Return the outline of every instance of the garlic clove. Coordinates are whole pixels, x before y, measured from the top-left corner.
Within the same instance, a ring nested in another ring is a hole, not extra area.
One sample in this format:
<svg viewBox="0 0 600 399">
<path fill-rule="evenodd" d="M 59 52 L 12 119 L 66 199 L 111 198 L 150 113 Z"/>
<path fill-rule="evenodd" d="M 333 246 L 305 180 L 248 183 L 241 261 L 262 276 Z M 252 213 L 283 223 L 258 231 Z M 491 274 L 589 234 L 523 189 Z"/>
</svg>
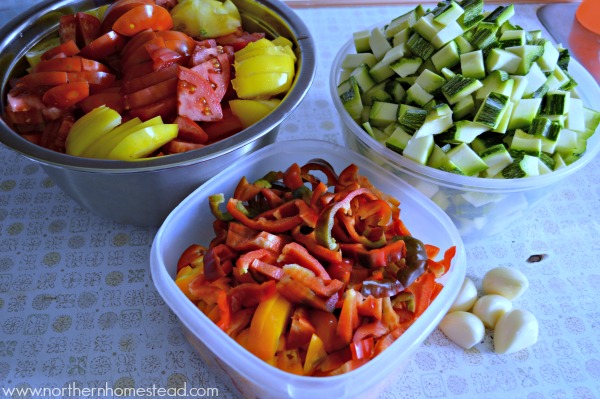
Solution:
<svg viewBox="0 0 600 399">
<path fill-rule="evenodd" d="M 449 309 L 448 313 L 456 311 L 470 311 L 477 298 L 477 290 L 475 285 L 473 281 L 466 276 L 457 297 Z"/>
<path fill-rule="evenodd" d="M 505 313 L 513 309 L 513 305 L 510 300 L 503 296 L 495 294 L 483 295 L 473 304 L 472 313 L 481 319 L 485 327 L 492 329 L 494 328 L 499 318 Z"/>
<path fill-rule="evenodd" d="M 482 282 L 482 288 L 485 294 L 498 294 L 510 300 L 514 300 L 523 294 L 529 286 L 529 282 L 526 276 L 519 270 L 513 267 L 504 266 L 500 266 L 489 270 L 484 276 Z"/>
<path fill-rule="evenodd" d="M 470 349 L 478 343 L 482 341 L 485 333 L 485 328 L 482 321 L 476 316 L 471 313 L 464 311 L 456 311 L 447 314 L 442 320 L 439 325 L 440 330 L 453 342 L 465 349 Z"/>
<path fill-rule="evenodd" d="M 496 323 L 494 334 L 494 342 L 495 352 L 501 354 L 507 354 L 514 353 L 533 345 L 537 342 L 539 331 L 539 325 L 535 316 L 530 312 L 526 310 L 514 309 L 503 314 Z"/>
</svg>

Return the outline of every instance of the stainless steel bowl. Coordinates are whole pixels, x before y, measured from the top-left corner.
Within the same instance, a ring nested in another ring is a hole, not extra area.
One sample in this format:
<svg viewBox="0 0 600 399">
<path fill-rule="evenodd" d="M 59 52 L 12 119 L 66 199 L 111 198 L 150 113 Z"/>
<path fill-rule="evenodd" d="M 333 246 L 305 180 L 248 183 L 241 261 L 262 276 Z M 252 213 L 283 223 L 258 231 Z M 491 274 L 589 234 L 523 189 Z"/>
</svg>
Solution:
<svg viewBox="0 0 600 399">
<path fill-rule="evenodd" d="M 316 54 L 314 42 L 305 24 L 287 5 L 277 0 L 233 0 L 240 11 L 244 28 L 248 31 L 264 31 L 271 36 L 281 35 L 293 41 L 298 53 L 297 73 L 293 85 L 279 106 L 263 120 L 231 137 L 201 149 L 138 162 L 115 161 L 80 158 L 45 149 L 24 139 L 7 125 L 4 120 L 0 120 L 0 141 L 6 146 L 39 164 L 55 183 L 85 208 L 101 216 L 117 222 L 142 226 L 158 226 L 175 206 L 201 184 L 239 158 L 274 141 L 280 125 L 302 101 L 312 83 L 316 70 Z M 7 86 L 10 78 L 23 75 L 27 66 L 24 55 L 32 46 L 57 29 L 60 16 L 112 3 L 108 0 L 47 0 L 30 9 L 3 27 L 0 33 L 0 75 L 2 86 L 0 103 L 3 117 L 5 113 Z"/>
</svg>

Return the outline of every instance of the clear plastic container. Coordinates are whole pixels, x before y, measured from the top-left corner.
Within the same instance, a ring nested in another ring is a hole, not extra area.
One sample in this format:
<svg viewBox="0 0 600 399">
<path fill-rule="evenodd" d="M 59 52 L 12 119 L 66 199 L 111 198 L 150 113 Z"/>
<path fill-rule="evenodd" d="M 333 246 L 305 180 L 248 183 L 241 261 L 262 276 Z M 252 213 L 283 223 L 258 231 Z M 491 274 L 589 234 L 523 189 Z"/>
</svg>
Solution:
<svg viewBox="0 0 600 399">
<path fill-rule="evenodd" d="M 346 54 L 355 52 L 353 39 L 349 39 L 336 55 L 330 71 L 330 92 L 332 100 L 344 127 L 344 136 L 349 147 L 399 176 L 421 191 L 443 209 L 450 217 L 457 227 L 464 241 L 471 242 L 486 238 L 515 226 L 527 217 L 535 207 L 569 177 L 589 163 L 600 152 L 600 135 L 598 131 L 587 141 L 587 150 L 580 159 L 568 166 L 547 174 L 518 179 L 498 179 L 463 176 L 433 168 L 408 159 L 388 148 L 371 136 L 353 120 L 345 109 L 337 93 L 337 86 L 342 63 Z M 600 102 L 600 88 L 588 71 L 575 60 L 571 59 L 568 71 L 578 83 L 577 92 L 585 106 L 597 109 Z"/>
<path fill-rule="evenodd" d="M 227 376 L 246 398 L 340 398 L 374 397 L 391 381 L 401 378 L 398 372 L 405 364 L 411 355 L 436 327 L 457 295 L 464 278 L 466 269 L 466 257 L 461 237 L 447 215 L 416 189 L 364 157 L 337 145 L 322 141 L 282 141 L 268 146 L 234 163 L 193 192 L 169 215 L 155 236 L 150 258 L 152 278 L 160 294 L 180 320 L 189 341 L 204 359 L 218 374 Z M 208 196 L 217 193 L 231 195 L 240 178 L 245 176 L 252 181 L 272 170 L 285 170 L 294 162 L 301 165 L 315 158 L 326 159 L 338 172 L 353 162 L 359 167 L 359 173 L 369 178 L 375 187 L 400 199 L 402 219 L 413 235 L 426 243 L 439 246 L 443 250 L 456 245 L 457 251 L 450 270 L 440 281 L 445 285 L 438 296 L 416 322 L 385 351 L 362 367 L 343 375 L 331 377 L 311 377 L 297 376 L 280 370 L 268 364 L 244 349 L 222 331 L 190 302 L 175 284 L 176 263 L 183 250 L 193 243 L 208 244 L 213 237 L 212 222 L 214 218 L 209 209 Z"/>
</svg>

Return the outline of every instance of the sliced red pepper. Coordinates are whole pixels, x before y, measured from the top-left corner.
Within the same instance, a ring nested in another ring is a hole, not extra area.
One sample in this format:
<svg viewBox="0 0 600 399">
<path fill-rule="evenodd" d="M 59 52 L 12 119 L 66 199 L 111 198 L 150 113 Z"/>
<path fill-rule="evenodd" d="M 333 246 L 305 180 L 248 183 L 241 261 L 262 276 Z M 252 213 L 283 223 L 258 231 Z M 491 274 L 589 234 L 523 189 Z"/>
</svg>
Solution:
<svg viewBox="0 0 600 399">
<path fill-rule="evenodd" d="M 207 249 L 199 244 L 192 244 L 183 252 L 178 261 L 177 266 L 177 271 L 181 270 L 184 266 L 190 265 L 193 267 L 197 267 L 202 261 L 205 253 Z"/>
<path fill-rule="evenodd" d="M 358 327 L 360 322 L 360 317 L 358 313 L 359 293 L 352 289 L 348 289 L 344 294 L 343 305 L 339 316 L 337 328 L 337 334 L 343 342 L 349 344 L 352 340 L 355 331 Z"/>
<path fill-rule="evenodd" d="M 428 272 L 424 273 L 411 284 L 407 289 L 408 291 L 413 293 L 415 297 L 415 311 L 414 313 L 415 317 L 419 317 L 427 308 L 431 302 L 435 284 L 435 274 Z"/>
<path fill-rule="evenodd" d="M 285 274 L 282 268 L 262 261 L 258 259 L 254 259 L 249 266 L 249 269 L 257 272 L 264 276 L 265 276 L 275 281 L 279 281 Z"/>
<path fill-rule="evenodd" d="M 220 244 L 209 249 L 204 256 L 204 274 L 208 281 L 212 281 L 225 276 L 233 269 L 232 260 L 237 256 L 236 252 L 226 245 Z"/>
<path fill-rule="evenodd" d="M 309 319 L 309 314 L 307 308 L 299 307 L 294 310 L 294 312 L 292 316 L 289 331 L 286 340 L 286 349 L 303 348 L 309 343 L 312 336 L 316 331 Z"/>
<path fill-rule="evenodd" d="M 268 219 L 259 215 L 255 220 L 246 215 L 247 211 L 241 202 L 233 198 L 230 198 L 227 204 L 227 209 L 234 218 L 250 228 L 257 230 L 263 230 L 272 233 L 282 233 L 290 230 L 301 223 L 302 219 L 298 214 L 277 219 Z"/>
<path fill-rule="evenodd" d="M 316 275 L 325 281 L 331 281 L 331 278 L 321 263 L 309 253 L 307 249 L 301 245 L 295 242 L 291 242 L 284 246 L 278 261 L 283 264 L 298 264 L 312 271 Z"/>
<path fill-rule="evenodd" d="M 240 223 L 233 222 L 228 224 L 229 226 L 226 240 L 226 244 L 237 251 L 251 251 L 259 249 L 268 249 L 276 253 L 280 253 L 285 245 L 291 241 L 288 236 L 272 234 L 264 231 L 258 231 L 247 227 Z"/>
<path fill-rule="evenodd" d="M 309 288 L 318 295 L 322 296 L 329 297 L 338 292 L 343 288 L 344 284 L 338 280 L 330 280 L 326 283 L 322 278 L 315 276 L 314 272 L 302 266 L 295 264 L 287 264 L 282 267 L 284 273 L 291 277 L 292 279 L 300 282 Z"/>
<path fill-rule="evenodd" d="M 378 268 L 387 266 L 390 263 L 398 262 L 405 257 L 405 244 L 403 240 L 398 240 L 389 243 L 383 247 L 374 249 L 367 249 L 361 244 L 340 244 L 343 256 L 353 259 L 364 267 L 373 268 Z"/>
<path fill-rule="evenodd" d="M 360 316 L 371 317 L 381 321 L 382 315 L 382 298 L 378 298 L 372 295 L 364 296 L 363 300 L 358 306 L 358 311 Z"/>
<path fill-rule="evenodd" d="M 352 359 L 354 360 L 367 359 L 371 359 L 373 356 L 374 342 L 374 338 L 371 336 L 358 341 L 354 341 L 350 344 L 350 348 L 352 355 Z"/>
<path fill-rule="evenodd" d="M 298 226 L 292 230 L 292 236 L 294 240 L 306 248 L 309 253 L 320 260 L 329 263 L 338 263 L 342 262 L 342 254 L 340 250 L 334 251 L 327 248 L 317 243 L 314 230 L 307 234 L 302 233 L 302 226 Z"/>
<path fill-rule="evenodd" d="M 302 178 L 302 172 L 300 167 L 297 163 L 293 163 L 283 174 L 283 183 L 292 191 L 304 186 L 304 182 Z"/>
<path fill-rule="evenodd" d="M 273 296 L 277 291 L 275 281 L 271 280 L 260 284 L 252 283 L 242 283 L 232 288 L 229 293 L 232 309 L 238 309 L 242 307 L 254 307 L 259 303 Z"/>
<path fill-rule="evenodd" d="M 317 296 L 311 289 L 299 282 L 292 279 L 288 276 L 283 276 L 277 283 L 278 292 L 289 301 L 293 303 L 303 305 L 320 310 L 331 312 L 335 309 L 335 305 L 337 301 L 338 297 L 337 293 L 333 295 L 326 300 Z"/>
<path fill-rule="evenodd" d="M 251 320 L 255 310 L 254 308 L 244 308 L 232 313 L 229 326 L 225 331 L 227 334 L 234 337 L 241 332 L 241 331 L 249 326 Z"/>
<path fill-rule="evenodd" d="M 258 249 L 251 251 L 247 252 L 240 256 L 236 261 L 236 267 L 241 275 L 242 274 L 247 273 L 251 263 L 256 259 L 266 262 L 266 263 L 275 264 L 277 261 L 278 254 L 275 252 L 268 249 Z"/>
</svg>

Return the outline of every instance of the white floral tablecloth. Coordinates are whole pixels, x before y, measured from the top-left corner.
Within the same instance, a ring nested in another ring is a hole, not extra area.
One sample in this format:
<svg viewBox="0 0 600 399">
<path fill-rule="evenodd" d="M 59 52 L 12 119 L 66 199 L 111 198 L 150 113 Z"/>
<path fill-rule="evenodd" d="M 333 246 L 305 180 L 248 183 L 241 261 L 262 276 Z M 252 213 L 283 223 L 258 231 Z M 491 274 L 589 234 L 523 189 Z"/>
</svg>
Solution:
<svg viewBox="0 0 600 399">
<path fill-rule="evenodd" d="M 176 319 L 164 303 L 151 282 L 148 260 L 155 229 L 134 227 L 103 220 L 81 208 L 55 185 L 36 164 L 2 147 L 0 151 L 0 397 L 90 397 L 74 388 L 111 388 L 146 387 L 176 388 L 184 386 L 202 388 L 196 396 L 238 397 L 231 385 L 207 368 L 185 339 Z M 438 329 L 426 340 L 382 398 L 518 398 L 529 399 L 600 398 L 600 239 L 600 160 L 596 159 L 556 192 L 523 223 L 495 237 L 467 245 L 467 273 L 480 289 L 482 276 L 491 266 L 508 265 L 520 268 L 528 277 L 532 286 L 514 305 L 533 311 L 541 324 L 538 344 L 512 355 L 494 355 L 490 331 L 479 345 L 466 351 L 454 345 Z M 343 144 L 341 128 L 328 94 L 328 74 L 332 58 L 351 32 L 406 12 L 408 5 L 356 8 L 309 8 L 296 10 L 312 31 L 317 44 L 318 74 L 303 104 L 282 124 L 278 140 L 314 137 Z M 520 5 L 517 10 L 527 27 L 541 27 L 535 17 L 536 5 Z M 42 394 L 8 392 L 13 388 L 47 388 Z M 530 255 L 544 255 L 540 262 L 528 263 Z"/>
</svg>

